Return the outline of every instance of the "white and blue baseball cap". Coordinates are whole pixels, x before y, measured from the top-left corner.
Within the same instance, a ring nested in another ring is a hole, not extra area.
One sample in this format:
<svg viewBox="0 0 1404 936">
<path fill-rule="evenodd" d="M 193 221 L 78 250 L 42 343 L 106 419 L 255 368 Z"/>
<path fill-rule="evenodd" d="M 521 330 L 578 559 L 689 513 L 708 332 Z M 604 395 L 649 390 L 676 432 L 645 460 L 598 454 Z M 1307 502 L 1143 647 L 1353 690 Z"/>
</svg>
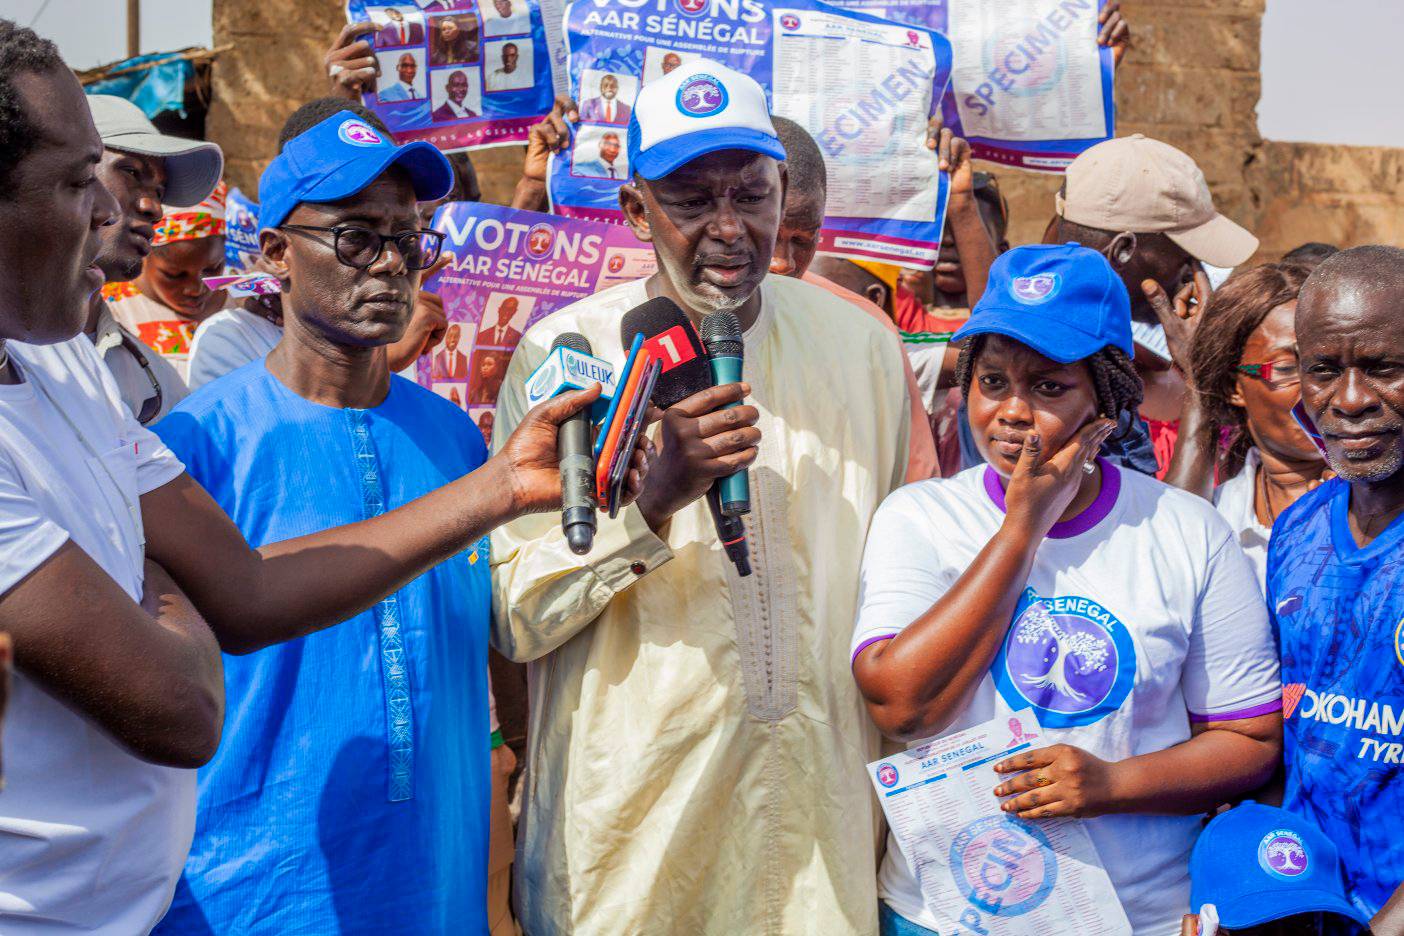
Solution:
<svg viewBox="0 0 1404 936">
<path fill-rule="evenodd" d="M 647 180 L 659 179 L 700 156 L 724 150 L 746 150 L 785 160 L 785 151 L 772 125 L 764 89 L 751 77 L 710 61 L 694 61 L 679 67 L 663 77 L 644 86 L 637 96 L 628 129 L 628 164 L 632 172 Z"/>
<path fill-rule="evenodd" d="M 1249 800 L 1215 817 L 1200 834 L 1190 859 L 1191 907 L 1196 913 L 1205 903 L 1215 906 L 1222 926 L 1231 929 L 1247 928 L 1300 914 L 1330 912 L 1367 925 L 1366 917 L 1348 900 L 1335 844 L 1311 823 L 1287 811 Z"/>
<path fill-rule="evenodd" d="M 337 201 L 362 191 L 394 164 L 406 169 L 419 201 L 441 199 L 452 189 L 454 178 L 452 167 L 445 156 L 431 144 L 420 140 L 401 146 L 349 110 L 336 113 L 289 141 L 261 175 L 259 187 L 261 206 L 259 217 L 260 230 L 280 226 L 299 202 L 324 203 Z"/>
</svg>

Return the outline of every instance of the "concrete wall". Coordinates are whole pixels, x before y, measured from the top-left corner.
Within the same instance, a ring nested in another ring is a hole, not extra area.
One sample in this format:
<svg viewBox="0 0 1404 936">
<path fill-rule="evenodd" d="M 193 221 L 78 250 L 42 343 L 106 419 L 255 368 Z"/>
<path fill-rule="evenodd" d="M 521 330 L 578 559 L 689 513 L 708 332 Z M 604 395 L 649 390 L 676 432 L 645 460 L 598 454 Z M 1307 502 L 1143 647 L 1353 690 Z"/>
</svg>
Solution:
<svg viewBox="0 0 1404 936">
<path fill-rule="evenodd" d="M 1347 245 L 1371 242 L 1404 243 L 1404 150 L 1283 143 L 1262 140 L 1257 132 L 1255 106 L 1259 96 L 1260 26 L 1265 0 L 1123 0 L 1123 10 L 1131 24 L 1135 43 L 1118 73 L 1119 133 L 1143 132 L 1183 149 L 1200 162 L 1222 212 L 1253 229 L 1263 241 L 1262 258 L 1269 259 L 1306 240 L 1325 240 Z M 208 134 L 225 148 L 231 181 L 253 195 L 259 171 L 271 157 L 282 121 L 298 104 L 327 91 L 322 55 L 345 21 L 339 0 L 298 0 L 296 20 L 287 19 L 288 0 L 214 0 L 214 42 L 236 44 L 215 64 Z M 1049 218 L 1059 177 L 997 169 L 1012 211 L 1011 242 L 1036 241 Z M 473 153 L 486 201 L 508 202 L 520 164 L 520 146 Z"/>
</svg>

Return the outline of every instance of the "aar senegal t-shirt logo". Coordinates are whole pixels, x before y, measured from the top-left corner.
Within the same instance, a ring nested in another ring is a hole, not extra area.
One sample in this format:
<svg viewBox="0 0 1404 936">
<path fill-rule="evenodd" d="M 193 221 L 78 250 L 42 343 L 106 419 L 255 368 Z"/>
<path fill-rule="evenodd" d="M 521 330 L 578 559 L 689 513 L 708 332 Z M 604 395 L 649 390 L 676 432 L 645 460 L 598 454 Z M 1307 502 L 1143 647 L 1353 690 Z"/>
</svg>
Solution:
<svg viewBox="0 0 1404 936">
<path fill-rule="evenodd" d="M 384 140 L 374 129 L 361 120 L 352 118 L 345 121 L 338 127 L 338 135 L 341 140 L 351 145 L 367 147 L 383 145 Z"/>
<path fill-rule="evenodd" d="M 991 670 L 997 689 L 1008 705 L 1016 711 L 1032 705 L 1039 723 L 1046 728 L 1068 728 L 1093 724 L 1120 708 L 1134 685 L 1136 664 L 1135 645 L 1127 628 L 1109 611 L 1092 600 L 1077 596 L 1042 598 L 1032 588 L 1026 589 L 1015 611 L 1013 621 Z"/>
<path fill-rule="evenodd" d="M 720 80 L 709 74 L 698 74 L 683 83 L 678 90 L 676 103 L 679 110 L 686 115 L 694 117 L 708 117 L 721 112 L 728 105 L 728 95 Z"/>
<path fill-rule="evenodd" d="M 1292 879 L 1300 876 L 1308 870 L 1309 858 L 1305 847 L 1299 835 L 1291 830 L 1280 829 L 1271 831 L 1261 840 L 1258 850 L 1258 859 L 1260 866 L 1270 874 L 1281 879 Z"/>
</svg>

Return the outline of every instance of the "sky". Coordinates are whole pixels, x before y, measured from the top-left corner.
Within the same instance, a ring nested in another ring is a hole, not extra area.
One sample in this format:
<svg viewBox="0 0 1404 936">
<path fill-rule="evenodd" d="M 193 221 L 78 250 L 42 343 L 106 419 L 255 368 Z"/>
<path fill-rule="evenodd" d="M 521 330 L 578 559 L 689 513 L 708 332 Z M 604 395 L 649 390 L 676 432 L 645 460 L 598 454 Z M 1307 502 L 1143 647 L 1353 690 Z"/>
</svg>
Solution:
<svg viewBox="0 0 1404 936">
<path fill-rule="evenodd" d="M 1263 26 L 1262 99 L 1257 109 L 1261 135 L 1272 140 L 1404 147 L 1404 107 L 1398 102 L 1398 49 L 1404 33 L 1398 0 L 1268 0 Z M 56 40 L 70 65 L 83 69 L 125 56 L 125 0 L 0 0 L 0 16 L 17 20 Z M 142 0 L 142 52 L 211 44 L 211 0 Z M 336 0 L 291 0 L 295 2 L 340 2 Z"/>
</svg>

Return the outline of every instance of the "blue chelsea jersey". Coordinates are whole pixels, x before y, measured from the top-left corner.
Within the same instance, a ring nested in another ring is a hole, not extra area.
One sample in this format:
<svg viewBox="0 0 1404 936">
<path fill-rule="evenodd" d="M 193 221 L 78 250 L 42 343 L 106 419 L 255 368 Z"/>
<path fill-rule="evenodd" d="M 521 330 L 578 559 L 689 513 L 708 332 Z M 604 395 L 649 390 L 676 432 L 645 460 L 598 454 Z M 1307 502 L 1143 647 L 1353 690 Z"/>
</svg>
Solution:
<svg viewBox="0 0 1404 936">
<path fill-rule="evenodd" d="M 1349 484 L 1334 479 L 1300 499 L 1274 525 L 1267 570 L 1267 601 L 1281 649 L 1285 723 L 1286 809 L 1315 821 L 1339 848 L 1351 898 L 1367 915 L 1376 912 L 1404 879 L 1404 843 L 1394 826 L 1404 811 L 1404 785 L 1399 781 L 1404 751 L 1404 517 L 1398 518 L 1366 547 L 1357 547 L 1348 526 Z"/>
</svg>

